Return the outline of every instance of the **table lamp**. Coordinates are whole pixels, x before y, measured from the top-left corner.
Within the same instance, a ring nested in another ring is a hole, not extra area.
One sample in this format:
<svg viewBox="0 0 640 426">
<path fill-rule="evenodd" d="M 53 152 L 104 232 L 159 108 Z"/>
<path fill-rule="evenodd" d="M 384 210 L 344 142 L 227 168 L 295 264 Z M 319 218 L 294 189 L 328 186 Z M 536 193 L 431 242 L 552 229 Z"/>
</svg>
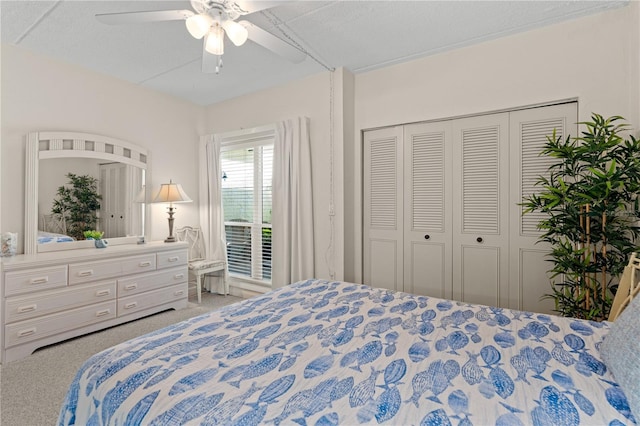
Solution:
<svg viewBox="0 0 640 426">
<path fill-rule="evenodd" d="M 192 201 L 185 192 L 180 184 L 173 183 L 171 179 L 169 183 L 162 184 L 157 194 L 152 198 L 152 203 L 169 203 L 168 209 L 169 219 L 168 217 L 169 227 L 169 236 L 163 241 L 168 242 L 174 242 L 177 240 L 173 235 L 173 228 L 174 220 L 173 216 L 176 208 L 172 205 L 178 203 L 187 203 Z"/>
</svg>

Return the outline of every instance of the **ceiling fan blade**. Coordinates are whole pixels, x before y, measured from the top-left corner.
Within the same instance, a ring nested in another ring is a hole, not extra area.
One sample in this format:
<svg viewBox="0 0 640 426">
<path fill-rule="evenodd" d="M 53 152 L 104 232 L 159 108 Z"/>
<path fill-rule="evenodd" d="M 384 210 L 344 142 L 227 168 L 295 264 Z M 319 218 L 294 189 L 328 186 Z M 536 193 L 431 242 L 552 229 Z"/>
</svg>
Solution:
<svg viewBox="0 0 640 426">
<path fill-rule="evenodd" d="M 206 45 L 206 37 L 203 43 L 202 56 L 202 73 L 216 73 L 218 65 L 218 57 L 206 51 L 205 47 Z"/>
<path fill-rule="evenodd" d="M 306 54 L 275 36 L 259 27 L 247 21 L 240 21 L 239 23 L 246 27 L 248 31 L 248 38 L 258 44 L 289 60 L 294 63 L 300 63 L 306 58 Z"/>
<path fill-rule="evenodd" d="M 158 11 L 152 11 L 130 12 L 99 14 L 95 15 L 97 20 L 103 23 L 111 25 L 122 24 L 132 24 L 153 22 L 177 20 L 185 20 L 194 15 L 194 12 L 190 10 L 162 10 Z"/>
<path fill-rule="evenodd" d="M 234 2 L 241 12 L 242 15 L 253 13 L 262 10 L 274 7 L 281 5 L 285 3 L 285 1 L 280 1 L 246 0 L 237 0 Z"/>
</svg>

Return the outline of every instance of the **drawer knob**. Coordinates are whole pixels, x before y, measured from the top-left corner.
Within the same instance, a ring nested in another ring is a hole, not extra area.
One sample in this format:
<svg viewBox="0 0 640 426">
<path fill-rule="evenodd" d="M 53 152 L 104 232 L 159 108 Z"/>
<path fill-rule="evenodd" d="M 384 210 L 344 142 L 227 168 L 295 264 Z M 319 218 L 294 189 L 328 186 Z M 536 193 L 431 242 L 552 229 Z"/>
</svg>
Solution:
<svg viewBox="0 0 640 426">
<path fill-rule="evenodd" d="M 429 240 L 430 239 L 430 235 L 428 234 L 427 233 L 424 237 L 425 240 Z"/>
<path fill-rule="evenodd" d="M 49 281 L 48 276 L 44 276 L 46 277 L 33 278 L 30 282 L 32 284 L 43 284 L 48 282 Z"/>
<path fill-rule="evenodd" d="M 151 262 L 147 261 L 142 261 L 144 262 L 140 262 L 139 265 L 141 267 L 146 267 L 151 266 Z"/>
<path fill-rule="evenodd" d="M 134 284 L 130 284 L 124 287 L 125 290 L 130 291 L 128 290 L 133 290 L 137 288 L 137 283 L 132 283 Z"/>
<path fill-rule="evenodd" d="M 179 260 L 179 257 L 176 256 L 168 258 L 168 262 L 175 262 Z"/>
<path fill-rule="evenodd" d="M 476 241 L 479 243 L 482 243 L 483 242 L 483 238 L 481 237 L 477 237 Z"/>
<path fill-rule="evenodd" d="M 127 309 L 131 309 L 134 308 L 138 305 L 137 302 L 132 302 L 130 303 L 129 303 L 124 306 L 126 310 Z"/>
<path fill-rule="evenodd" d="M 179 274 L 174 275 L 174 279 L 180 279 L 184 278 L 184 274 L 181 273 Z"/>
<path fill-rule="evenodd" d="M 31 328 L 19 331 L 17 334 L 18 337 L 24 337 L 29 336 L 35 334 L 36 330 L 36 328 L 34 327 L 32 328 Z"/>
<path fill-rule="evenodd" d="M 96 313 L 96 317 L 105 316 L 103 315 L 108 315 L 110 313 L 110 309 L 103 309 L 105 310 L 97 311 Z"/>
<path fill-rule="evenodd" d="M 93 270 L 85 270 L 87 271 L 82 271 L 78 272 L 78 276 L 83 277 L 92 276 L 93 274 Z"/>
<path fill-rule="evenodd" d="M 179 291 L 175 291 L 174 294 L 176 296 L 180 296 L 184 294 L 184 290 L 177 290 Z"/>
<path fill-rule="evenodd" d="M 96 292 L 96 296 L 98 296 L 98 297 L 110 295 L 110 290 L 106 289 L 108 290 L 101 290 Z"/>
</svg>

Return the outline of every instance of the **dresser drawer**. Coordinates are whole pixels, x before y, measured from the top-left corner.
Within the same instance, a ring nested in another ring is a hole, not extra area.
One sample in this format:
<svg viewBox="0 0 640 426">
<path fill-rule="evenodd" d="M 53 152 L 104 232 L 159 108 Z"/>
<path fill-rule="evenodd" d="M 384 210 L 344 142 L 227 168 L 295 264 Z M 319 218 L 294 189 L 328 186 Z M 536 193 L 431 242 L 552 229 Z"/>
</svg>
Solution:
<svg viewBox="0 0 640 426">
<path fill-rule="evenodd" d="M 120 261 L 122 265 L 122 273 L 125 274 L 141 273 L 142 272 L 152 271 L 156 269 L 156 256 L 155 252 L 150 254 L 142 255 L 124 258 Z"/>
<path fill-rule="evenodd" d="M 180 283 L 187 281 L 188 273 L 186 266 L 175 268 L 123 278 L 117 280 L 118 286 L 118 297 L 123 297 L 140 293 Z"/>
<path fill-rule="evenodd" d="M 157 253 L 157 269 L 166 268 L 184 265 L 187 265 L 188 261 L 188 251 L 185 249 L 181 250 L 177 250 Z"/>
<path fill-rule="evenodd" d="M 47 268 L 30 269 L 27 271 L 6 272 L 4 276 L 4 297 L 25 293 L 31 293 L 35 291 L 64 287 L 67 285 L 67 265 L 61 265 Z"/>
<path fill-rule="evenodd" d="M 188 294 L 187 282 L 168 287 L 118 299 L 118 305 L 117 307 L 118 317 L 120 317 L 160 305 L 173 302 L 182 299 L 186 299 Z"/>
<path fill-rule="evenodd" d="M 125 274 L 149 271 L 155 270 L 155 254 L 151 254 L 134 256 L 108 260 L 91 262 L 77 263 L 69 265 L 69 284 L 71 285 L 115 277 Z"/>
<path fill-rule="evenodd" d="M 115 318 L 116 310 L 116 301 L 109 301 L 102 303 L 74 309 L 65 312 L 48 315 L 29 320 L 22 321 L 5 326 L 5 347 L 9 347 L 51 336 L 53 335 L 107 320 Z"/>
<path fill-rule="evenodd" d="M 76 286 L 58 290 L 51 290 L 38 293 L 34 295 L 8 298 L 5 303 L 5 319 L 6 323 L 11 323 L 86 305 L 116 299 L 116 280 L 112 280 L 99 283 L 81 286 Z"/>
<path fill-rule="evenodd" d="M 121 260 L 109 260 L 89 262 L 70 264 L 69 267 L 69 284 L 71 285 L 84 283 L 109 278 L 115 277 L 121 274 Z"/>
</svg>

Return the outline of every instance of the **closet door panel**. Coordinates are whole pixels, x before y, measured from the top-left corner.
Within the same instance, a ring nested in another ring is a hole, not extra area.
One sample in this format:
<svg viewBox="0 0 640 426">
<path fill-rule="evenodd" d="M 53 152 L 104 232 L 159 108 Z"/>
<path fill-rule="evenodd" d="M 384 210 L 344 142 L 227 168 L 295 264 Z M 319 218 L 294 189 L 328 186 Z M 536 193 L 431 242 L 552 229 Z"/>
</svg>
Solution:
<svg viewBox="0 0 640 426">
<path fill-rule="evenodd" d="M 372 287 L 403 291 L 401 264 L 397 260 L 401 255 L 402 247 L 398 247 L 398 241 L 394 240 L 374 239 L 370 239 L 369 246 L 370 257 L 375 260 L 369 263 L 368 273 L 369 279 L 366 283 Z"/>
<path fill-rule="evenodd" d="M 408 247 L 405 248 L 405 291 L 410 293 L 443 298 L 450 298 L 451 288 L 451 261 L 450 244 L 438 243 L 427 243 L 410 241 Z"/>
<path fill-rule="evenodd" d="M 405 199 L 404 222 L 404 279 L 405 291 L 417 294 L 451 299 L 452 291 L 452 242 L 451 197 L 451 121 L 442 122 L 407 125 L 404 130 L 404 195 Z"/>
<path fill-rule="evenodd" d="M 504 306 L 508 305 L 509 249 L 509 222 L 508 217 L 509 177 L 508 168 L 509 154 L 508 150 L 509 114 L 503 113 L 457 120 L 453 122 L 453 188 L 454 192 L 453 211 L 453 298 L 466 302 Z"/>
<path fill-rule="evenodd" d="M 403 291 L 403 181 L 402 176 L 403 164 L 403 133 L 402 126 L 369 131 L 364 133 L 364 244 L 363 274 L 364 283 L 372 286 Z"/>
<path fill-rule="evenodd" d="M 500 247 L 479 247 L 475 245 L 464 245 L 460 248 L 461 252 L 461 261 L 460 265 L 461 271 L 460 281 L 462 298 L 465 302 L 469 302 L 491 306 L 500 306 L 501 262 L 502 255 Z"/>
<path fill-rule="evenodd" d="M 535 249 L 519 248 L 513 253 L 518 255 L 517 259 L 511 259 L 512 269 L 510 283 L 516 283 L 518 293 L 520 297 L 520 310 L 532 312 L 553 313 L 554 305 L 553 300 L 541 299 L 543 295 L 551 292 L 551 287 L 549 277 L 546 271 L 550 268 L 550 264 L 547 260 L 549 251 L 545 250 Z"/>
<path fill-rule="evenodd" d="M 523 216 L 523 207 L 518 205 L 524 197 L 539 191 L 539 187 L 535 185 L 540 175 L 546 175 L 549 167 L 556 161 L 546 156 L 540 156 L 549 136 L 556 130 L 556 136 L 565 139 L 568 135 L 577 136 L 577 102 L 564 104 L 518 111 L 510 113 L 510 138 L 512 147 L 510 180 L 511 184 L 510 193 L 511 202 L 510 209 L 511 230 L 510 235 L 511 258 L 510 263 L 510 284 L 511 288 L 510 307 L 534 312 L 553 313 L 554 305 L 553 300 L 541 299 L 545 294 L 551 293 L 550 280 L 546 272 L 551 266 L 546 255 L 551 251 L 551 247 L 545 243 L 536 243 L 541 233 L 537 228 L 537 223 L 546 216 L 540 213 L 529 213 Z"/>
</svg>

